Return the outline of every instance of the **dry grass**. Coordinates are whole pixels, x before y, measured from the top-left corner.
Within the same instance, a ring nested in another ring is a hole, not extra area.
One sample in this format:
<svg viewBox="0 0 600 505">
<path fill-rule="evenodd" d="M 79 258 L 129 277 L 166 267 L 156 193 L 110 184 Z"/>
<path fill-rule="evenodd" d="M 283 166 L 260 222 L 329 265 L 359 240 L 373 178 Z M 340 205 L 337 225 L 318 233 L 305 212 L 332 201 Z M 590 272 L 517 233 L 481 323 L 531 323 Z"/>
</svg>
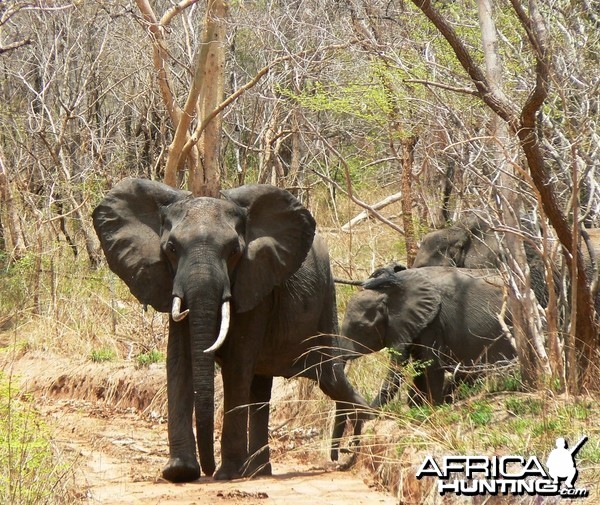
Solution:
<svg viewBox="0 0 600 505">
<path fill-rule="evenodd" d="M 39 257 L 32 255 L 10 266 L 0 277 L 0 346 L 9 348 L 18 356 L 52 352 L 81 362 L 76 368 L 67 367 L 53 379 L 39 379 L 64 394 L 76 395 L 70 377 L 91 395 L 98 393 L 97 386 L 85 381 L 93 366 L 107 369 L 102 395 L 105 400 L 124 401 L 121 396 L 145 398 L 137 407 L 164 412 L 164 389 L 155 397 L 144 391 L 143 382 L 128 372 L 133 368 L 122 364 L 153 348 L 165 353 L 168 318 L 151 310 L 145 313 L 120 280 L 105 267 L 92 272 L 83 259 L 74 260 L 67 247 L 52 246 Z M 579 399 L 559 397 L 550 392 L 535 396 L 518 393 L 493 393 L 489 387 L 483 387 L 455 405 L 417 410 L 407 408 L 405 390 L 400 399 L 387 408 L 380 419 L 367 425 L 363 439 L 360 460 L 362 465 L 374 473 L 386 487 L 396 493 L 401 503 L 442 503 L 428 479 L 416 481 L 414 475 L 425 454 L 478 454 L 509 453 L 545 455 L 554 438 L 560 435 L 572 439 L 585 432 L 591 439 L 582 453 L 581 482 L 597 493 L 600 474 L 600 415 L 595 398 Z M 393 261 L 404 261 L 403 239 L 397 233 L 374 221 L 366 221 L 355 227 L 351 234 L 340 232 L 338 227 L 362 210 L 340 198 L 335 214 L 323 195 L 312 200 L 313 209 L 329 247 L 334 276 L 348 279 L 365 279 L 374 268 Z M 288 451 L 327 453 L 333 406 L 311 381 L 277 381 L 272 420 L 272 436 L 284 441 Z M 348 371 L 351 382 L 370 400 L 378 390 L 388 367 L 387 353 L 381 352 L 353 362 Z M 356 291 L 355 287 L 338 285 L 338 309 L 341 320 L 348 300 Z M 89 363 L 92 353 L 104 350 L 114 361 L 99 366 Z M 368 201 L 377 201 L 378 194 L 373 194 Z"/>
</svg>

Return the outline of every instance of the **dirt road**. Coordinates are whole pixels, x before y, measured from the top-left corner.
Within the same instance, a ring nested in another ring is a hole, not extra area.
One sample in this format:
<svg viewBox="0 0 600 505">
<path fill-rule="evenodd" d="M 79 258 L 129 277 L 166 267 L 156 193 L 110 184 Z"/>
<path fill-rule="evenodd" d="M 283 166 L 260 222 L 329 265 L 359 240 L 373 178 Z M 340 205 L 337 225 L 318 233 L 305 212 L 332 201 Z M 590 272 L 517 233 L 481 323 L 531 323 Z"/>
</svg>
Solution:
<svg viewBox="0 0 600 505">
<path fill-rule="evenodd" d="M 106 398 L 106 386 L 93 386 L 99 380 L 87 378 L 87 387 L 81 374 L 90 374 L 90 366 L 70 367 L 70 373 L 59 373 L 53 380 L 42 375 L 50 373 L 46 362 L 36 379 L 32 361 L 16 367 L 25 375 L 24 384 L 38 396 L 37 405 L 53 433 L 54 442 L 63 459 L 71 463 L 78 504 L 192 504 L 211 503 L 215 505 L 245 504 L 278 505 L 305 505 L 313 503 L 321 505 L 389 505 L 396 503 L 392 497 L 377 490 L 370 476 L 335 470 L 327 460 L 314 432 L 308 429 L 305 435 L 299 430 L 273 438 L 272 447 L 273 477 L 220 482 L 205 477 L 194 483 L 177 485 L 166 482 L 160 476 L 160 472 L 167 459 L 167 432 L 165 419 L 147 408 L 143 414 L 140 409 Z M 48 385 L 45 392 L 39 389 L 40 382 Z M 95 395 L 104 398 L 86 398 Z"/>
</svg>

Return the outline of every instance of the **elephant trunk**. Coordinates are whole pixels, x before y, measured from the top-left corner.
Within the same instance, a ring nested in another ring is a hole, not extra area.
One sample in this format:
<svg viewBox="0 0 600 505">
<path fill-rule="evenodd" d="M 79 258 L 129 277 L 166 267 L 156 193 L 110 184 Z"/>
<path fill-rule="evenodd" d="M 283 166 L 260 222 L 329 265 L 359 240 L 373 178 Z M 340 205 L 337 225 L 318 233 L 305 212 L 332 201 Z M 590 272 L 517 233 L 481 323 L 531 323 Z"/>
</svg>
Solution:
<svg viewBox="0 0 600 505">
<path fill-rule="evenodd" d="M 223 294 L 222 289 L 208 288 L 206 283 L 198 282 L 198 276 L 193 276 L 195 286 L 186 290 L 186 300 L 189 311 L 189 323 L 191 344 L 192 375 L 194 394 L 194 407 L 196 422 L 196 435 L 201 467 L 205 474 L 212 475 L 215 469 L 214 448 L 214 379 L 215 369 L 214 352 L 205 352 L 216 344 L 215 340 L 219 340 L 217 333 L 221 325 L 221 334 L 228 331 L 220 324 L 221 318 L 220 311 Z"/>
</svg>

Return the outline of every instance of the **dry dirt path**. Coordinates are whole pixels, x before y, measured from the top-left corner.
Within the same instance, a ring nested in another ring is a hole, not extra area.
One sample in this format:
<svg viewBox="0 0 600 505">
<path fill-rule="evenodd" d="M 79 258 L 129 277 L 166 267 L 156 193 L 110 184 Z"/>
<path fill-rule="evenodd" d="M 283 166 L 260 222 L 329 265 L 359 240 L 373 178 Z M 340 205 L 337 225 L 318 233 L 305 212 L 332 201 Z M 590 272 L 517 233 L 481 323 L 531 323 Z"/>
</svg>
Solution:
<svg viewBox="0 0 600 505">
<path fill-rule="evenodd" d="M 309 450 L 288 450 L 289 441 L 274 441 L 273 456 L 273 477 L 221 482 L 204 477 L 196 482 L 177 485 L 166 482 L 160 476 L 160 471 L 167 459 L 166 424 L 161 416 L 143 415 L 134 407 L 115 406 L 111 401 L 76 398 L 74 386 L 89 367 L 72 368 L 72 381 L 67 380 L 68 374 L 62 374 L 53 380 L 44 375 L 35 379 L 32 362 L 15 367 L 30 378 L 24 378 L 25 387 L 35 392 L 40 411 L 51 430 L 56 448 L 67 461 L 72 462 L 72 472 L 76 490 L 76 503 L 88 504 L 200 504 L 227 505 L 240 503 L 262 505 L 391 505 L 396 502 L 391 496 L 375 489 L 370 476 L 334 470 L 326 460 L 323 451 L 314 446 Z M 59 395 L 41 392 L 39 388 L 40 381 L 50 387 L 53 381 L 61 384 Z M 302 445 L 302 440 L 293 440 L 295 446 Z"/>
</svg>

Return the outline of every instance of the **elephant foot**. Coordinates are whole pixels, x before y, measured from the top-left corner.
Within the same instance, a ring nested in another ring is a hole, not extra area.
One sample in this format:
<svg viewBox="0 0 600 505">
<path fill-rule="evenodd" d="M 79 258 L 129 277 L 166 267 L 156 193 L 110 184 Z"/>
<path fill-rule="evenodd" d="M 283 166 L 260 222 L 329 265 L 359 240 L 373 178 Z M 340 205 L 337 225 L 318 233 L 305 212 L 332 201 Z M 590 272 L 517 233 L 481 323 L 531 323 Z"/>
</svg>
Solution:
<svg viewBox="0 0 600 505">
<path fill-rule="evenodd" d="M 243 465 L 231 462 L 226 462 L 224 461 L 220 467 L 215 473 L 213 477 L 216 480 L 232 480 L 242 478 L 243 476 L 241 469 Z"/>
<path fill-rule="evenodd" d="M 243 476 L 249 478 L 263 476 L 272 476 L 272 468 L 270 462 L 265 462 L 261 463 L 255 462 L 250 462 L 245 465 L 243 472 Z"/>
<path fill-rule="evenodd" d="M 331 461 L 336 462 L 337 462 L 339 458 L 340 446 L 339 442 L 335 443 L 332 443 L 332 445 L 330 451 L 330 457 Z"/>
<path fill-rule="evenodd" d="M 161 473 L 165 479 L 171 482 L 178 483 L 196 481 L 200 476 L 200 468 L 196 459 L 171 458 Z"/>
</svg>

